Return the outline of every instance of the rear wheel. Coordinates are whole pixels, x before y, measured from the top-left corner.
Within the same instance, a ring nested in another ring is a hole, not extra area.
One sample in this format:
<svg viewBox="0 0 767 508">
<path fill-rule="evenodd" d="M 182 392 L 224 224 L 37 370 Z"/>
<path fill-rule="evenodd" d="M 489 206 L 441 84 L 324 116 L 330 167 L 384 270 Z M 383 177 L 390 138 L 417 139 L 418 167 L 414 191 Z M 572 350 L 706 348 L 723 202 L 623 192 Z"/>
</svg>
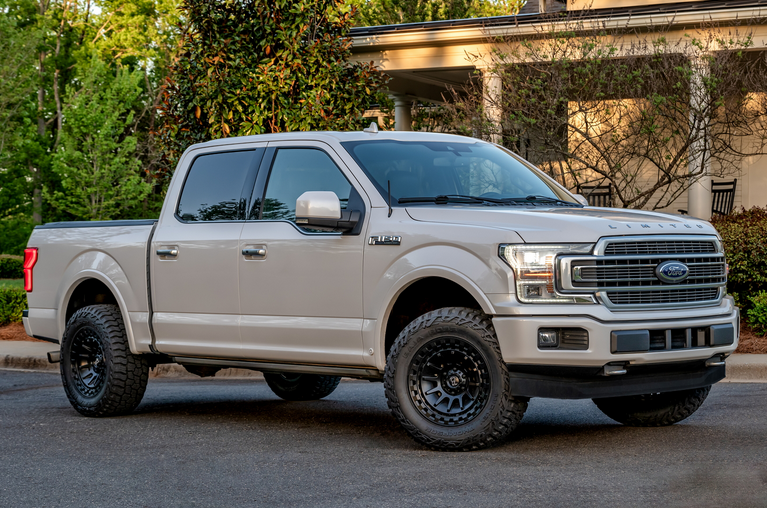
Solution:
<svg viewBox="0 0 767 508">
<path fill-rule="evenodd" d="M 702 405 L 710 391 L 711 386 L 683 391 L 659 393 L 635 396 L 596 399 L 592 400 L 605 415 L 620 423 L 630 426 L 648 427 L 667 426 L 682 421 L 691 415 Z"/>
<path fill-rule="evenodd" d="M 291 401 L 296 401 L 317 400 L 325 397 L 329 395 L 336 389 L 342 377 L 311 374 L 273 373 L 264 373 L 264 377 L 271 390 L 278 396 L 283 399 Z"/>
<path fill-rule="evenodd" d="M 86 416 L 112 416 L 131 412 L 140 402 L 147 386 L 149 367 L 145 359 L 130 352 L 122 316 L 116 305 L 92 305 L 79 310 L 69 319 L 62 342 L 60 370 L 65 391 L 70 402 L 77 411 Z"/>
<path fill-rule="evenodd" d="M 392 346 L 385 373 L 385 389 L 389 407 L 402 426 L 416 441 L 437 450 L 471 450 L 485 448 L 502 442 L 516 427 L 521 420 L 527 407 L 527 399 L 511 397 L 509 376 L 489 317 L 477 310 L 465 308 L 443 308 L 423 315 L 406 327 Z"/>
</svg>

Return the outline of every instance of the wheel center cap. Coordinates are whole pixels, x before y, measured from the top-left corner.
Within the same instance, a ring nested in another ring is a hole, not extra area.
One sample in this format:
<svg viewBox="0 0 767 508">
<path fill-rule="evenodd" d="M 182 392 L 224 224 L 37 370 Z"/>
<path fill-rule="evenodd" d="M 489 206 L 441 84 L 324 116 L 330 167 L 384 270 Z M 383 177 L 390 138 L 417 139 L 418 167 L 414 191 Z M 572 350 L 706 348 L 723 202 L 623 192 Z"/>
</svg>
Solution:
<svg viewBox="0 0 767 508">
<path fill-rule="evenodd" d="M 454 390 L 461 388 L 465 383 L 466 379 L 466 375 L 462 370 L 456 369 L 451 369 L 447 374 L 445 378 L 445 384 L 447 388 Z"/>
</svg>

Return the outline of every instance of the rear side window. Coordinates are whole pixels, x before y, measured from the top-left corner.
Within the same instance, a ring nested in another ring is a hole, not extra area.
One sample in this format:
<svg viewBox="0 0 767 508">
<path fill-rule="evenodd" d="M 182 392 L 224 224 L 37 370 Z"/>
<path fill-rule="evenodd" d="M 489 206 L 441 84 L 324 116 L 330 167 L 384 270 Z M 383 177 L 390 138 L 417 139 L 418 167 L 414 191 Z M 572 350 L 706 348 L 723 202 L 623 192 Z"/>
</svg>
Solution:
<svg viewBox="0 0 767 508">
<path fill-rule="evenodd" d="M 243 190 L 250 171 L 253 166 L 257 151 L 250 150 L 202 155 L 195 159 L 183 187 L 177 211 L 178 217 L 184 221 L 195 222 L 243 220 L 246 205 Z"/>
</svg>

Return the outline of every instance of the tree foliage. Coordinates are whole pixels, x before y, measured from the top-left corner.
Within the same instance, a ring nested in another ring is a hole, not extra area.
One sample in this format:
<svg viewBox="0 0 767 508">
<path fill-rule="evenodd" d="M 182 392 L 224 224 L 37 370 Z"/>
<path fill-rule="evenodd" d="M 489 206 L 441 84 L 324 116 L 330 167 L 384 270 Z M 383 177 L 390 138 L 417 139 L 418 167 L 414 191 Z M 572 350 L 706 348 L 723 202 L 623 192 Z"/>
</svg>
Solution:
<svg viewBox="0 0 767 508">
<path fill-rule="evenodd" d="M 350 0 L 349 4 L 354 6 L 358 11 L 355 18 L 356 25 L 361 26 L 385 25 L 431 21 L 507 15 L 516 14 L 527 0 Z"/>
<path fill-rule="evenodd" d="M 340 0 L 318 0 L 310 2 L 303 0 L 185 0 L 182 7 L 190 25 L 183 37 L 180 54 L 167 81 L 162 107 L 163 120 L 160 136 L 171 167 L 188 145 L 216 138 L 287 131 L 356 129 L 361 125 L 362 115 L 370 103 L 386 101 L 381 92 L 387 79 L 369 63 L 349 63 L 351 41 L 347 36 L 352 14 Z"/>
<path fill-rule="evenodd" d="M 66 94 L 67 104 L 63 112 L 66 120 L 61 131 L 59 147 L 53 158 L 53 170 L 60 180 L 59 189 L 46 189 L 45 196 L 52 206 L 76 218 L 95 220 L 123 218 L 146 198 L 151 189 L 150 184 L 143 181 L 139 172 L 142 163 L 137 156 L 137 138 L 132 133 L 134 125 L 134 110 L 141 99 L 142 91 L 140 85 L 143 78 L 141 71 L 122 69 L 114 71 L 94 55 L 88 66 L 80 65 L 79 88 L 69 87 Z"/>
<path fill-rule="evenodd" d="M 152 135 L 161 85 L 176 44 L 179 18 L 175 0 L 0 0 L 0 126 L 0 251 L 19 253 L 33 224 L 56 220 L 92 218 L 90 214 L 76 215 L 46 199 L 67 192 L 61 180 L 62 151 L 85 140 L 73 141 L 70 128 L 67 145 L 63 144 L 68 119 L 65 112 L 76 116 L 70 100 L 74 100 L 83 86 L 82 80 L 95 51 L 113 74 L 123 69 L 140 72 L 140 98 L 131 102 L 133 119 L 128 132 L 114 133 L 117 142 L 129 134 L 135 138 L 140 166 L 130 166 L 136 175 L 146 179 L 145 170 L 152 167 L 158 158 Z M 152 213 L 152 201 L 147 201 L 137 213 Z M 106 100 L 105 96 L 96 96 L 86 92 L 94 100 Z M 83 166 L 69 168 L 70 175 Z M 58 160 L 58 169 L 54 169 L 54 157 Z"/>
</svg>

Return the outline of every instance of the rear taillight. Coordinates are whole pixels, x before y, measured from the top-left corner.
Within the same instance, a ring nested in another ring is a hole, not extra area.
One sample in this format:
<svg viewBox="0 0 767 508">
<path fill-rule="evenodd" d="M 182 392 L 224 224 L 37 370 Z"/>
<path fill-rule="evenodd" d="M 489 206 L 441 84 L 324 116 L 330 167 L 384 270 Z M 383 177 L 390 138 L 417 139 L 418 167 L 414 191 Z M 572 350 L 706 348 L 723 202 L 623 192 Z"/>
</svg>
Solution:
<svg viewBox="0 0 767 508">
<path fill-rule="evenodd" d="M 33 288 L 33 269 L 38 259 L 38 248 L 27 248 L 24 252 L 25 255 L 23 267 L 24 279 L 24 288 L 26 292 L 32 292 Z"/>
</svg>

